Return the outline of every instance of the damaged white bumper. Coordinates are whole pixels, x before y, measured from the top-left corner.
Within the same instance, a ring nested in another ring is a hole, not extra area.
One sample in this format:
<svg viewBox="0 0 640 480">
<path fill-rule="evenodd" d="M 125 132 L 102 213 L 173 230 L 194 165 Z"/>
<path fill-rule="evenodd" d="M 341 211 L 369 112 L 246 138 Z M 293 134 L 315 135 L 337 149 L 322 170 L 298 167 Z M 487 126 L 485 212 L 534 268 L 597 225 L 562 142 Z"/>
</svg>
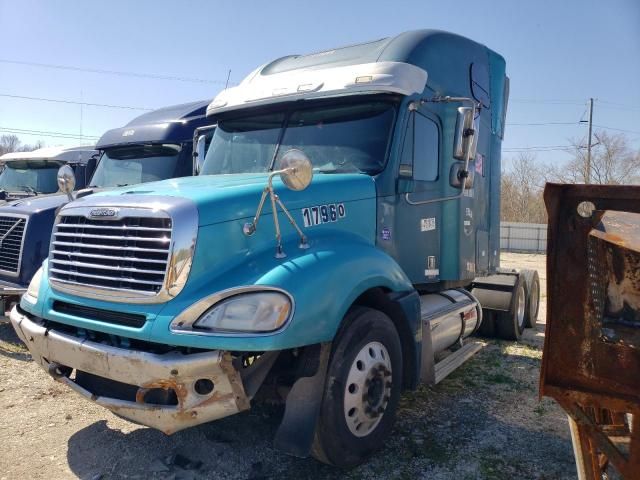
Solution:
<svg viewBox="0 0 640 480">
<path fill-rule="evenodd" d="M 27 346 L 34 359 L 58 381 L 65 384 L 83 396 L 121 416 L 141 424 L 149 426 L 170 434 L 185 428 L 218 419 L 249 408 L 249 401 L 245 393 L 240 376 L 232 365 L 230 354 L 220 351 L 215 351 L 185 355 L 179 352 L 157 354 L 113 347 L 81 339 L 53 330 L 47 330 L 27 317 L 14 307 L 9 317 L 18 335 Z M 94 393 L 82 387 L 70 377 L 62 374 L 72 369 L 82 371 L 99 377 L 138 387 L 135 396 L 135 400 L 124 400 Z M 174 390 L 177 405 L 161 405 L 145 402 L 146 395 L 154 389 Z M 208 386 L 204 390 L 195 384 Z"/>
</svg>

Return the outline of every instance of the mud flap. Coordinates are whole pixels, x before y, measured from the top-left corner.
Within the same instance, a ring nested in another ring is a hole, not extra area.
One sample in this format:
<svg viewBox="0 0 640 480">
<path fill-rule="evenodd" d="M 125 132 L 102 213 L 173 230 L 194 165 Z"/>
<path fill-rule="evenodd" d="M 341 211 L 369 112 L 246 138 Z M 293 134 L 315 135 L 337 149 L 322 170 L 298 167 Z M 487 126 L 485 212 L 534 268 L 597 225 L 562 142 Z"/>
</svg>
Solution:
<svg viewBox="0 0 640 480">
<path fill-rule="evenodd" d="M 275 447 L 282 451 L 295 457 L 304 458 L 309 456 L 314 437 L 317 420 L 323 398 L 326 374 L 331 350 L 331 342 L 326 342 L 304 350 L 304 362 L 311 366 L 309 374 L 313 372 L 313 376 L 302 376 L 296 380 L 287 397 L 284 416 L 276 434 L 274 440 Z"/>
</svg>

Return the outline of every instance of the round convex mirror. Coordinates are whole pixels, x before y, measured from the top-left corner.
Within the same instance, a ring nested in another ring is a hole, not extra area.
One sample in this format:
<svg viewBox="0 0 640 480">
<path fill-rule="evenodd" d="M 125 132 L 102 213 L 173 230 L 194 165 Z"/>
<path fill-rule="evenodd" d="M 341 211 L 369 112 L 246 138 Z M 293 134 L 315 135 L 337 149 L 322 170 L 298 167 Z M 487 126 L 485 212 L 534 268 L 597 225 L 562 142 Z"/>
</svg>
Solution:
<svg viewBox="0 0 640 480">
<path fill-rule="evenodd" d="M 69 194 L 74 190 L 76 182 L 75 175 L 73 169 L 68 165 L 64 165 L 59 168 L 57 175 L 57 181 L 60 191 L 64 193 Z"/>
<path fill-rule="evenodd" d="M 279 166 L 281 171 L 280 176 L 284 184 L 290 189 L 296 191 L 300 191 L 306 189 L 312 181 L 313 173 L 312 165 L 310 160 L 301 150 L 295 149 L 290 149 L 282 157 Z"/>
</svg>

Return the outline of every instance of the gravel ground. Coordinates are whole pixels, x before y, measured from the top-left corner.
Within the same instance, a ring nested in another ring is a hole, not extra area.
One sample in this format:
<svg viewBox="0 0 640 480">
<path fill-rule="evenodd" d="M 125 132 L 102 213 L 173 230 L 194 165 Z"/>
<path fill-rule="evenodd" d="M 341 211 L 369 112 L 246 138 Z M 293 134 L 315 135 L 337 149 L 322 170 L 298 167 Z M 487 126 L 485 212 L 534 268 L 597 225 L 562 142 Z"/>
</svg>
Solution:
<svg viewBox="0 0 640 480">
<path fill-rule="evenodd" d="M 157 431 L 131 424 L 84 400 L 54 381 L 33 363 L 8 324 L 0 324 L 0 443 L 0 479 L 29 478 L 136 479 L 148 478 L 165 479 L 219 478 L 231 479 L 314 478 L 543 479 L 575 478 L 575 468 L 566 417 L 560 408 L 548 399 L 538 400 L 538 381 L 546 312 L 545 256 L 540 255 L 503 254 L 503 267 L 537 268 L 542 280 L 542 303 L 538 328 L 527 331 L 522 343 L 489 341 L 481 352 L 434 388 L 424 387 L 403 395 L 394 433 L 385 449 L 365 464 L 346 473 L 320 464 L 311 459 L 294 459 L 272 449 L 272 438 L 278 424 L 277 411 L 257 409 L 181 432 L 169 437 Z"/>
</svg>

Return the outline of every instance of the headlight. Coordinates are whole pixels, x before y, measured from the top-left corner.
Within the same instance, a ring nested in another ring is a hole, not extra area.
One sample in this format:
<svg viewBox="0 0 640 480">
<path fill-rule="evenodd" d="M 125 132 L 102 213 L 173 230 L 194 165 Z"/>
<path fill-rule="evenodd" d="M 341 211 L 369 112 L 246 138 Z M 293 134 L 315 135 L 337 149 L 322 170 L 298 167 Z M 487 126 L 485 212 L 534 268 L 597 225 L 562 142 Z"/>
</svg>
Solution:
<svg viewBox="0 0 640 480">
<path fill-rule="evenodd" d="M 28 287 L 27 291 L 24 295 L 29 302 L 35 304 L 37 301 L 40 287 L 43 274 L 43 269 L 41 266 L 36 272 L 31 281 Z"/>
<path fill-rule="evenodd" d="M 260 292 L 240 294 L 227 298 L 218 303 L 205 312 L 193 325 L 193 329 L 233 332 L 267 332 L 276 330 L 283 326 L 290 316 L 292 307 L 291 302 L 287 296 L 281 293 L 273 291 Z"/>
</svg>

